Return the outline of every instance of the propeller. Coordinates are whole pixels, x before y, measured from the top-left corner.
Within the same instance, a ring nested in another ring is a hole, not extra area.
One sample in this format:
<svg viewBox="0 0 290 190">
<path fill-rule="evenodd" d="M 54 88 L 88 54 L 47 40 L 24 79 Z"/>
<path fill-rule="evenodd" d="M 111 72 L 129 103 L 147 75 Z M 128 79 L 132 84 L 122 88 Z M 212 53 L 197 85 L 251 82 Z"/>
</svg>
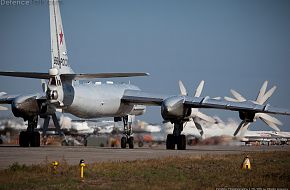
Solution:
<svg viewBox="0 0 290 190">
<path fill-rule="evenodd" d="M 4 111 L 9 109 L 8 108 L 3 106 L 0 106 L 0 111 Z"/>
<path fill-rule="evenodd" d="M 268 114 L 264 113 L 256 113 L 254 117 L 254 121 L 257 121 L 255 120 L 260 119 L 270 127 L 276 131 L 280 131 L 278 125 L 282 125 L 282 122 L 278 120 L 278 119 Z M 255 101 L 251 101 L 253 102 L 260 105 L 264 104 L 273 94 L 277 87 L 275 86 L 273 86 L 268 92 L 267 89 L 268 81 L 265 81 L 262 86 L 257 97 Z M 230 91 L 234 98 L 228 97 L 224 97 L 224 99 L 228 101 L 241 102 L 247 101 L 241 94 L 234 90 L 230 90 Z M 247 130 L 250 124 L 250 123 L 243 121 L 241 123 L 236 130 L 234 134 L 235 137 L 239 132 L 240 130 L 245 131 Z"/>
<path fill-rule="evenodd" d="M 214 123 L 217 121 L 211 117 L 199 111 L 198 108 L 192 108 L 192 110 L 191 117 L 194 118 L 196 117 L 200 119 L 204 120 L 208 122 Z M 204 80 L 202 80 L 199 84 L 197 88 L 196 89 L 194 96 L 195 97 L 200 97 L 201 94 L 203 89 L 204 84 Z M 185 96 L 189 95 L 187 93 L 187 91 L 183 83 L 181 82 L 183 81 L 179 81 L 180 94 Z"/>
<path fill-rule="evenodd" d="M 193 125 L 197 128 L 201 135 L 202 137 L 203 135 L 203 130 L 200 124 L 194 121 L 196 119 L 200 119 L 206 121 L 206 122 L 215 123 L 216 121 L 215 119 L 201 112 L 200 112 L 198 108 L 192 108 L 191 111 L 190 119 L 193 121 Z M 202 80 L 199 84 L 194 94 L 194 97 L 200 97 L 201 94 L 204 86 L 204 80 Z M 188 94 L 186 89 L 182 81 L 180 79 L 179 82 L 180 95 L 187 96 Z"/>
<path fill-rule="evenodd" d="M 197 88 L 196 89 L 194 97 L 200 97 L 201 94 L 203 89 L 204 84 L 204 80 L 202 80 L 199 84 Z"/>
<path fill-rule="evenodd" d="M 0 106 L 0 111 L 4 111 L 9 109 L 8 108 L 3 106 Z M 5 92 L 0 92 L 0 96 L 2 96 L 6 94 Z"/>
</svg>

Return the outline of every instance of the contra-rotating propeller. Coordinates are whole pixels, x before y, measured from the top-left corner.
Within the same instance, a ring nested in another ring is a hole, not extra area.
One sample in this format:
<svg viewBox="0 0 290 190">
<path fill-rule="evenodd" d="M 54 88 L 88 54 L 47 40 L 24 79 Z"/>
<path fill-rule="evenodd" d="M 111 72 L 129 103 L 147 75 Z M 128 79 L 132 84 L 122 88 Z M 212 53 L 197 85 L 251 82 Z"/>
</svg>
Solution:
<svg viewBox="0 0 290 190">
<path fill-rule="evenodd" d="M 264 122 L 270 127 L 276 131 L 280 131 L 280 129 L 278 127 L 278 125 L 282 125 L 282 122 L 280 121 L 276 118 L 268 114 L 264 113 L 256 113 L 254 117 L 253 121 L 257 121 L 255 120 L 260 119 Z M 276 89 L 278 87 L 274 86 L 270 89 L 270 90 L 266 92 L 268 81 L 265 81 L 262 86 L 257 97 L 255 101 L 251 101 L 253 102 L 260 105 L 264 104 L 272 95 Z M 224 99 L 228 101 L 241 102 L 247 101 L 241 94 L 236 91 L 231 89 L 230 91 L 234 98 L 228 97 L 224 97 Z M 250 124 L 250 123 L 246 121 L 242 121 L 235 132 L 234 135 L 235 136 L 238 134 L 241 129 L 242 129 L 242 136 L 244 133 L 248 128 Z"/>
<path fill-rule="evenodd" d="M 198 118 L 199 119 L 203 120 L 210 123 L 215 123 L 216 121 L 215 119 L 201 112 L 200 112 L 198 108 L 191 108 L 191 113 L 190 118 L 193 122 L 193 126 L 194 124 L 200 133 L 202 137 L 203 135 L 203 130 L 200 124 L 194 121 L 194 120 Z M 202 80 L 197 87 L 195 92 L 194 97 L 200 97 L 201 94 L 203 89 L 204 83 L 205 83 L 204 80 Z M 180 95 L 185 96 L 189 95 L 188 94 L 186 89 L 184 85 L 180 79 L 179 81 Z"/>
<path fill-rule="evenodd" d="M 0 106 L 0 111 L 4 111 L 9 109 L 8 108 L 3 106 Z M 6 95 L 6 93 L 4 92 L 0 92 L 0 97 L 4 95 Z"/>
</svg>

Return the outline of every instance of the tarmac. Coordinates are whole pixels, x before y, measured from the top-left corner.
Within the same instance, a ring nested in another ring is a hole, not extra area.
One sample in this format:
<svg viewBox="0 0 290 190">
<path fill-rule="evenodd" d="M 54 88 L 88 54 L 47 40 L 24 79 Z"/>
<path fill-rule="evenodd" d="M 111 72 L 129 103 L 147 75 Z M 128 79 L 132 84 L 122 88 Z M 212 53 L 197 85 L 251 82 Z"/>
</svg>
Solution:
<svg viewBox="0 0 290 190">
<path fill-rule="evenodd" d="M 139 160 L 154 159 L 170 157 L 188 156 L 193 157 L 199 157 L 208 155 L 245 154 L 258 151 L 262 152 L 269 151 L 290 151 L 290 145 L 280 146 L 231 146 L 213 145 L 191 146 L 187 146 L 187 150 L 166 150 L 164 145 L 151 148 L 138 148 L 132 149 L 110 148 L 89 147 L 79 146 L 48 146 L 24 148 L 16 146 L 0 146 L 0 169 L 4 169 L 15 163 L 23 164 L 27 165 L 44 164 L 48 162 L 57 161 L 61 162 L 65 160 L 68 164 L 77 165 L 81 159 L 84 159 L 86 163 L 116 161 L 126 161 Z"/>
</svg>

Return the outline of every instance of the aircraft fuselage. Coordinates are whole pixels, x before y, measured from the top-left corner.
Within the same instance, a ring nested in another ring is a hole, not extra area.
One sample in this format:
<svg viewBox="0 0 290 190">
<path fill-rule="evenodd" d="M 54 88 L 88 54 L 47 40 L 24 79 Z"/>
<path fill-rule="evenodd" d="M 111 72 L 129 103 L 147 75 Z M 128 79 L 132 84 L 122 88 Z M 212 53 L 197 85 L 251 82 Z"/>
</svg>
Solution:
<svg viewBox="0 0 290 190">
<path fill-rule="evenodd" d="M 133 109 L 135 105 L 121 103 L 121 99 L 126 89 L 127 90 L 140 90 L 139 88 L 133 85 L 127 84 L 101 84 L 88 83 L 84 84 L 77 84 L 73 85 L 65 84 L 63 86 L 63 90 L 64 94 L 63 101 L 64 105 L 66 105 L 64 111 L 72 114 L 78 117 L 85 118 L 108 117 L 118 117 L 128 115 Z"/>
</svg>

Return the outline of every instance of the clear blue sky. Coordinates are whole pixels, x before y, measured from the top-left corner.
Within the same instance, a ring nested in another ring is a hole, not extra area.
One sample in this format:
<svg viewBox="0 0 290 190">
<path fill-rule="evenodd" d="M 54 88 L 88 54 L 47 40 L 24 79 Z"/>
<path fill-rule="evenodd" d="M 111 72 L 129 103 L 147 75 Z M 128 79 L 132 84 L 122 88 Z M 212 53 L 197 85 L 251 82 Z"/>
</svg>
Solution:
<svg viewBox="0 0 290 190">
<path fill-rule="evenodd" d="M 191 95 L 201 79 L 207 81 L 202 95 L 217 96 L 229 95 L 229 89 L 234 88 L 241 92 L 246 98 L 255 99 L 259 89 L 265 79 L 270 80 L 270 86 L 277 84 L 278 88 L 270 100 L 269 104 L 290 109 L 290 1 L 286 0 L 198 0 L 88 0 L 84 1 L 72 0 L 62 0 L 61 11 L 70 64 L 76 72 L 90 73 L 97 72 L 148 72 L 152 75 L 148 77 L 116 80 L 135 84 L 145 91 L 169 94 L 179 94 L 178 79 L 182 79 Z M 0 24 L 1 28 L 0 43 L 0 70 L 29 71 L 47 72 L 50 66 L 50 48 L 49 15 L 48 5 L 42 0 L 39 4 L 33 3 L 28 6 L 0 6 Z M 0 91 L 4 91 L 12 94 L 29 93 L 42 90 L 39 80 L 4 77 L 0 77 Z M 140 117 L 150 122 L 161 122 L 160 108 L 148 108 L 146 115 Z M 224 119 L 231 117 L 238 120 L 238 113 L 228 111 L 204 110 L 211 115 L 217 115 Z M 290 131 L 290 117 L 278 116 L 284 124 L 283 130 Z M 271 129 L 261 122 L 258 122 L 250 127 L 263 130 Z"/>
</svg>

